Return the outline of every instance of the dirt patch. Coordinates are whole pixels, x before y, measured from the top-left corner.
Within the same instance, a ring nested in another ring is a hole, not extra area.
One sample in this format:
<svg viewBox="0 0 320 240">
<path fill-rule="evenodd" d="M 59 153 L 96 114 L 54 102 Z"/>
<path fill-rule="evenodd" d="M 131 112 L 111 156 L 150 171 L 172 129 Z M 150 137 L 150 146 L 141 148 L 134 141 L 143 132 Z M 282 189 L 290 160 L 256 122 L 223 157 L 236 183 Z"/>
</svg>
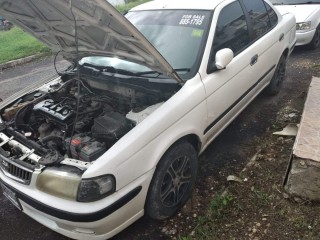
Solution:
<svg viewBox="0 0 320 240">
<path fill-rule="evenodd" d="M 287 194 L 283 190 L 282 184 L 284 175 L 286 170 L 294 141 L 293 137 L 277 137 L 272 135 L 273 130 L 269 129 L 258 139 L 253 144 L 261 147 L 258 153 L 249 165 L 239 176 L 243 181 L 242 183 L 234 182 L 229 184 L 227 192 L 219 199 L 215 198 L 210 202 L 209 209 L 205 215 L 205 222 L 197 225 L 188 239 L 194 235 L 196 239 L 320 239 L 320 224 L 318 213 L 320 209 L 320 205 L 309 202 L 296 202 L 289 199 Z M 287 111 L 282 109 L 276 117 L 282 120 L 283 112 Z M 280 125 L 286 125 L 283 121 L 279 122 L 275 122 Z M 216 211 L 217 207 L 213 204 L 218 204 L 220 211 Z"/>
</svg>

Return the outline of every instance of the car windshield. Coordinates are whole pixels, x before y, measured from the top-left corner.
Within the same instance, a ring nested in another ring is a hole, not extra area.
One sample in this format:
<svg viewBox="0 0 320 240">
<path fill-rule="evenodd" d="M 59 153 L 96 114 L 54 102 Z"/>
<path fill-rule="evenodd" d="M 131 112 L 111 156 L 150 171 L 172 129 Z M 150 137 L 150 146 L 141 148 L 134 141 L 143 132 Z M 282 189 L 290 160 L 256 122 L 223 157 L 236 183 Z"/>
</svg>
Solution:
<svg viewBox="0 0 320 240">
<path fill-rule="evenodd" d="M 271 3 L 275 5 L 291 5 L 308 4 L 320 4 L 320 0 L 312 0 L 314 1 L 306 0 L 270 0 Z"/>
<path fill-rule="evenodd" d="M 198 69 L 203 51 L 207 34 L 211 12 L 202 10 L 198 11 L 192 10 L 160 10 L 155 11 L 137 11 L 129 12 L 126 17 L 149 41 L 162 55 L 177 72 L 185 80 L 194 76 Z M 92 65 L 111 67 L 125 74 L 125 71 L 134 74 L 167 78 L 159 73 L 155 72 L 144 66 L 124 60 L 111 57 L 96 57 L 84 57 L 79 63 L 83 65 L 85 63 Z"/>
</svg>

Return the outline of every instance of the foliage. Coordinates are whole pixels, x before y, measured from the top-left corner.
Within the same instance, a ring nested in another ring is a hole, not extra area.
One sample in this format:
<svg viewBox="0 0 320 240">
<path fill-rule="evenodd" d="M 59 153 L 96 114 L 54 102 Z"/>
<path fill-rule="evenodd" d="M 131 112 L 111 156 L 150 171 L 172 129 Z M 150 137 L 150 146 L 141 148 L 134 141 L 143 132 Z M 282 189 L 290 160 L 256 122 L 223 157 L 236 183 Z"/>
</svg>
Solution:
<svg viewBox="0 0 320 240">
<path fill-rule="evenodd" d="M 15 27 L 9 31 L 0 31 L 0 63 L 25 57 L 39 53 L 50 52 L 49 48 L 45 46 L 33 37 L 23 31 L 19 27 Z"/>
<path fill-rule="evenodd" d="M 197 225 L 194 229 L 193 234 L 188 236 L 181 236 L 177 239 L 182 240 L 191 240 L 195 239 L 200 240 L 208 240 L 215 239 L 216 226 L 214 224 L 224 218 L 228 217 L 228 208 L 237 205 L 235 197 L 227 192 L 224 194 L 218 194 L 212 199 L 210 203 L 210 207 L 207 213 L 203 216 L 199 216 L 197 219 Z"/>
<path fill-rule="evenodd" d="M 19 28 L 15 26 L 12 30 L 8 31 L 0 31 L 0 63 L 2 63 L 21 58 L 40 53 L 51 53 L 50 49 L 30 35 Z M 117 6 L 116 8 L 122 13 L 126 12 L 132 8 L 143 3 L 150 1 L 151 0 L 126 0 L 127 4 Z"/>
<path fill-rule="evenodd" d="M 130 9 L 141 4 L 151 1 L 149 0 L 127 0 L 127 3 L 123 5 L 120 5 L 116 7 L 119 12 L 124 13 L 128 12 Z"/>
</svg>

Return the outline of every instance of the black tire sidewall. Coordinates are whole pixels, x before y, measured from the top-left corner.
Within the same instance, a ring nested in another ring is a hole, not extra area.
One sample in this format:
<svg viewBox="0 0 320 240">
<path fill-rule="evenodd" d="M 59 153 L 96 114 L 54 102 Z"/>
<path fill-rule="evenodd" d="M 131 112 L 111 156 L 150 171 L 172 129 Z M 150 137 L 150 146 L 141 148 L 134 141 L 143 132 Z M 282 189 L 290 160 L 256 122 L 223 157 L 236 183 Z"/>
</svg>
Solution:
<svg viewBox="0 0 320 240">
<path fill-rule="evenodd" d="M 312 40 L 309 45 L 309 48 L 312 50 L 314 50 L 318 48 L 320 44 L 320 25 L 318 26 L 317 26 L 315 34 Z"/>
<path fill-rule="evenodd" d="M 186 141 L 182 141 L 173 145 L 163 156 L 158 164 L 149 188 L 145 209 L 148 216 L 154 219 L 161 220 L 165 219 L 172 216 L 178 212 L 184 205 L 190 197 L 192 193 L 192 189 L 196 178 L 198 167 L 198 157 L 193 145 Z M 188 187 L 185 193 L 181 199 L 178 205 L 172 207 L 168 207 L 164 206 L 160 199 L 161 187 L 164 177 L 169 167 L 174 160 L 178 158 L 187 155 L 190 159 L 191 168 L 192 176 L 191 183 Z"/>
<path fill-rule="evenodd" d="M 279 77 L 278 75 L 279 69 L 284 63 L 284 68 L 286 68 L 286 59 L 284 55 L 282 55 L 277 65 L 276 69 L 272 78 L 269 85 L 267 86 L 266 91 L 268 95 L 273 96 L 279 93 L 283 83 L 284 78 L 280 84 L 279 83 Z"/>
</svg>

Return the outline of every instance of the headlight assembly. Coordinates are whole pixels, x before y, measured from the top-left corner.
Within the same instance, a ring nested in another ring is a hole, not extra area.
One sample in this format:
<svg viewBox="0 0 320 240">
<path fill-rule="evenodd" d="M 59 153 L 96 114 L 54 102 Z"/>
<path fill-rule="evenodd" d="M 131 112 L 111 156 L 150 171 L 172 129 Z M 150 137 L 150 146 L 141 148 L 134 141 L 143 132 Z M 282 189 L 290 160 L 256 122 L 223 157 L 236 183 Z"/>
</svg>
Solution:
<svg viewBox="0 0 320 240">
<path fill-rule="evenodd" d="M 309 30 L 311 27 L 311 21 L 307 21 L 309 22 L 301 22 L 296 24 L 296 30 Z"/>
<path fill-rule="evenodd" d="M 111 175 L 105 175 L 97 177 L 90 179 L 81 179 L 82 172 L 78 169 L 69 166 L 65 166 L 62 168 L 58 168 L 52 167 L 45 170 L 38 176 L 36 184 L 37 188 L 42 191 L 55 196 L 66 199 L 71 200 L 82 202 L 91 202 L 99 200 L 111 194 L 115 191 L 115 178 Z"/>
<path fill-rule="evenodd" d="M 102 176 L 90 179 L 82 179 L 78 189 L 77 201 L 82 202 L 90 202 L 99 200 L 111 194 L 115 191 L 115 178 L 111 175 L 104 175 L 106 176 Z"/>
<path fill-rule="evenodd" d="M 81 175 L 75 171 L 71 171 L 61 170 L 57 168 L 49 168 L 45 170 L 38 176 L 36 184 L 37 188 L 42 191 L 52 195 L 66 199 L 72 200 L 76 200 L 78 187 L 81 181 Z"/>
</svg>

